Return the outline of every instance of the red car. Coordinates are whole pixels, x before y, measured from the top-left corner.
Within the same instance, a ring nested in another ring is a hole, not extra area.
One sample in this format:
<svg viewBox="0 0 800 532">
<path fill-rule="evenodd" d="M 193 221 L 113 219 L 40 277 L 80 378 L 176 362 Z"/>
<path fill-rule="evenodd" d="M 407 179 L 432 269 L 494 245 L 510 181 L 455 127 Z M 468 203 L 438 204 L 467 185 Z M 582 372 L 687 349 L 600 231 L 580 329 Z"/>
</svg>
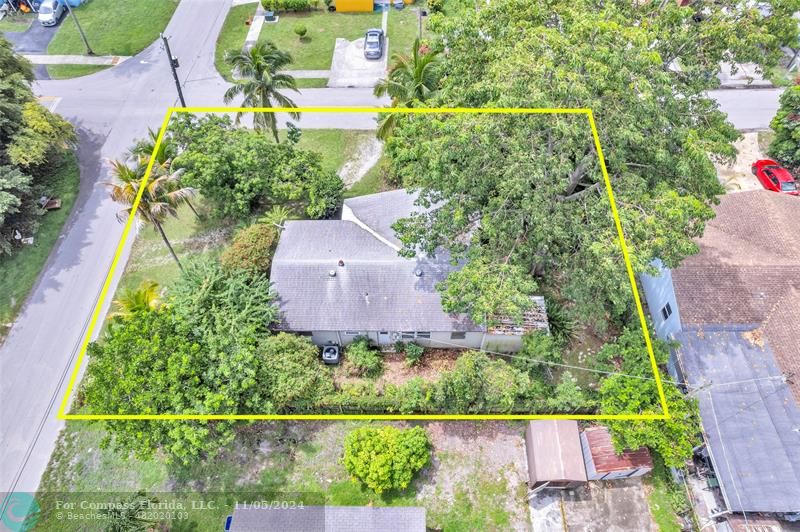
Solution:
<svg viewBox="0 0 800 532">
<path fill-rule="evenodd" d="M 765 189 L 797 196 L 800 195 L 800 188 L 794 178 L 788 170 L 781 166 L 775 161 L 766 159 L 756 161 L 752 166 L 752 171 Z"/>
</svg>

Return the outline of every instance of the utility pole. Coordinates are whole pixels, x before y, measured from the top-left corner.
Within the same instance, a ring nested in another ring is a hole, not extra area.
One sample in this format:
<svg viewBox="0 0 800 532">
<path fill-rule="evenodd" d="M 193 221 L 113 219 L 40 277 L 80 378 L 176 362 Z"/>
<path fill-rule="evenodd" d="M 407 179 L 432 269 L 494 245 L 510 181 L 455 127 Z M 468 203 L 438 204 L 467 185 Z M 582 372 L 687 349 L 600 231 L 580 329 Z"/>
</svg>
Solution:
<svg viewBox="0 0 800 532">
<path fill-rule="evenodd" d="M 85 33 L 80 25 L 78 20 L 71 8 L 70 0 L 65 0 L 64 3 L 66 6 L 70 16 L 74 22 L 82 39 L 86 49 L 87 55 L 92 56 L 96 55 L 91 48 L 86 37 Z"/>
<path fill-rule="evenodd" d="M 180 67 L 178 59 L 171 55 L 171 51 L 169 45 L 168 39 L 162 32 L 160 36 L 164 44 L 168 57 L 172 73 L 175 83 L 178 94 L 182 107 L 186 107 L 186 105 L 183 94 L 180 82 L 177 73 L 176 68 Z"/>
</svg>

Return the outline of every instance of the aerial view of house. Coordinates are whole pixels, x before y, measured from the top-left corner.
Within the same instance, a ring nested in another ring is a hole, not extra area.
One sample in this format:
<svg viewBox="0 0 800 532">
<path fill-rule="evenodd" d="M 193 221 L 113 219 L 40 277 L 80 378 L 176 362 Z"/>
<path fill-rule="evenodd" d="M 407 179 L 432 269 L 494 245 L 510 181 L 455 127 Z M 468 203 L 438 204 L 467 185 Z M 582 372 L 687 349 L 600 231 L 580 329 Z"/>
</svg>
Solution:
<svg viewBox="0 0 800 532">
<path fill-rule="evenodd" d="M 765 532 L 800 531 L 800 135 L 800 0 L 547 0 L 0 0 L 0 531 L 118 531 Z"/>
</svg>

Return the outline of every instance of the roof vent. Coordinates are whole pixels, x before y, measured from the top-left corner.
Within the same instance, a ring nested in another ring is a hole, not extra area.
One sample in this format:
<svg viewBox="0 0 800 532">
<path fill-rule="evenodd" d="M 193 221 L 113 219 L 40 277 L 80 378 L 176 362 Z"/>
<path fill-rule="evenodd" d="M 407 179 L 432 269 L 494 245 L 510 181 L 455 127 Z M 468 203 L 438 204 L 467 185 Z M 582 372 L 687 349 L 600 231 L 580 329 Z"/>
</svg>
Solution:
<svg viewBox="0 0 800 532">
<path fill-rule="evenodd" d="M 420 277 L 423 275 L 423 271 L 420 269 L 416 269 L 414 272 L 415 276 Z"/>
<path fill-rule="evenodd" d="M 338 266 L 343 267 L 344 267 L 345 264 L 343 260 L 341 259 L 339 259 L 338 264 Z"/>
<path fill-rule="evenodd" d="M 335 277 L 336 275 L 336 271 L 334 270 L 330 270 L 328 274 L 330 278 L 331 277 Z"/>
</svg>

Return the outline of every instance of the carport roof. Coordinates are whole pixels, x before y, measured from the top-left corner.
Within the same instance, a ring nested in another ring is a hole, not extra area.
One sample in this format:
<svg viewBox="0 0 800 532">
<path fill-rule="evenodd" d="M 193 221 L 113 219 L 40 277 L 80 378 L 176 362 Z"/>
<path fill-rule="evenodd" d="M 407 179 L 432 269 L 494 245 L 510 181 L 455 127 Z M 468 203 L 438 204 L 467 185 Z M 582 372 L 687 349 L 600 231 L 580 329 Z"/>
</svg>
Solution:
<svg viewBox="0 0 800 532">
<path fill-rule="evenodd" d="M 675 335 L 680 344 L 679 354 L 689 386 L 696 392 L 709 451 L 728 508 L 735 512 L 791 513 L 800 511 L 800 411 L 778 366 L 769 343 L 751 326 L 709 326 L 688 330 Z"/>
</svg>

